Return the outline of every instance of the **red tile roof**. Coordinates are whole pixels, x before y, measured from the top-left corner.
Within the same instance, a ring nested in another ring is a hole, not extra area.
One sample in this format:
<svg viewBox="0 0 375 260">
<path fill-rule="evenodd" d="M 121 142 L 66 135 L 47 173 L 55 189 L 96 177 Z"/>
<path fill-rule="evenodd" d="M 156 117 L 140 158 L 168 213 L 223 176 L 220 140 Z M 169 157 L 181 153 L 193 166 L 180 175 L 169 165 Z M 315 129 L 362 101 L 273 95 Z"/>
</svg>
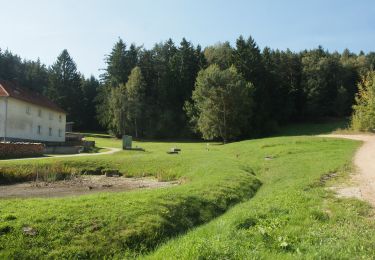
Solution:
<svg viewBox="0 0 375 260">
<path fill-rule="evenodd" d="M 15 84 L 11 82 L 10 81 L 0 80 L 0 97 L 10 97 L 30 103 L 36 105 L 48 108 L 52 110 L 66 114 L 66 112 L 46 97 L 36 92 L 35 92 L 22 88 Z"/>
</svg>

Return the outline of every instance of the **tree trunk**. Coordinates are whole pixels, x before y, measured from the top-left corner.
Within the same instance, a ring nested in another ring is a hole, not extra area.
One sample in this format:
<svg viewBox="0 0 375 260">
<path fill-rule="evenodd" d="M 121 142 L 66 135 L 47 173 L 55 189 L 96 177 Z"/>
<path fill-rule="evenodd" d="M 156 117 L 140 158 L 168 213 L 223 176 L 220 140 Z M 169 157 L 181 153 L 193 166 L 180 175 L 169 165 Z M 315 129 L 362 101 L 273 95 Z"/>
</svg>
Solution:
<svg viewBox="0 0 375 260">
<path fill-rule="evenodd" d="M 137 125 L 137 121 L 135 117 L 134 121 L 135 127 L 135 137 L 138 138 L 138 132 Z"/>
<path fill-rule="evenodd" d="M 223 110 L 223 120 L 224 128 L 223 141 L 225 145 L 227 142 L 227 129 L 226 114 L 226 106 L 225 99 L 223 93 L 222 94 Z"/>
</svg>

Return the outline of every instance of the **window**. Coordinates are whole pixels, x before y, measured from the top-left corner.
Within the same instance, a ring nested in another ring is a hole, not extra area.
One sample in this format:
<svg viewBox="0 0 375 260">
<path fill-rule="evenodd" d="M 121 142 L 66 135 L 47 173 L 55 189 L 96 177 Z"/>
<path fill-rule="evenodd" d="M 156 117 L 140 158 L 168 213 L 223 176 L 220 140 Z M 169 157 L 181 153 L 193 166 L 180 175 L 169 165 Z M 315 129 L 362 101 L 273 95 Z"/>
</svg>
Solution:
<svg viewBox="0 0 375 260">
<path fill-rule="evenodd" d="M 30 115 L 31 110 L 29 105 L 28 107 L 27 105 L 26 110 L 26 114 Z"/>
<path fill-rule="evenodd" d="M 37 132 L 40 136 L 41 133 L 41 127 L 42 126 L 38 125 Z"/>
<path fill-rule="evenodd" d="M 53 113 L 50 112 L 49 115 L 49 120 L 53 120 Z"/>
<path fill-rule="evenodd" d="M 40 108 L 38 111 L 38 116 L 41 117 L 42 115 L 42 110 Z"/>
<path fill-rule="evenodd" d="M 52 128 L 49 128 L 49 136 L 52 136 Z"/>
<path fill-rule="evenodd" d="M 58 131 L 58 136 L 61 137 L 62 137 L 62 130 L 60 128 Z"/>
</svg>

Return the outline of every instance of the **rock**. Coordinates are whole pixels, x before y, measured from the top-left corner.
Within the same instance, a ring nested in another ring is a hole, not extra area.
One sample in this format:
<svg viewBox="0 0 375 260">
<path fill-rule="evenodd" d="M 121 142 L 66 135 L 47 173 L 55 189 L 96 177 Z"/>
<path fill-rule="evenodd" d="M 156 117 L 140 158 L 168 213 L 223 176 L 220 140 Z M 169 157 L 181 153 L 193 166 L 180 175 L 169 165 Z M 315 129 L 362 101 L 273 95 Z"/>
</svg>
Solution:
<svg viewBox="0 0 375 260">
<path fill-rule="evenodd" d="M 37 230 L 31 227 L 23 227 L 23 231 L 24 235 L 32 236 L 36 236 L 37 234 Z"/>
</svg>

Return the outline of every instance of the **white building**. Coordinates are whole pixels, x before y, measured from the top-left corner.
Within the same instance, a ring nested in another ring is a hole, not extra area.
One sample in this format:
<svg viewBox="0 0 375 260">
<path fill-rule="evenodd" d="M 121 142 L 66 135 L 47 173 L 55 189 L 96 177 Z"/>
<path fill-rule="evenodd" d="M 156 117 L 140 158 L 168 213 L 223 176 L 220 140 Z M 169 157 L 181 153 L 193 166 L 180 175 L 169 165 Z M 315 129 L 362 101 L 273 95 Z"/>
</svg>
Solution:
<svg viewBox="0 0 375 260">
<path fill-rule="evenodd" d="M 55 142 L 65 142 L 65 134 L 66 112 L 59 107 L 47 98 L 39 94 L 19 87 L 8 81 L 0 80 L 0 137 L 1 141 L 5 140 L 10 141 L 20 141 L 27 140 L 32 141 Z"/>
</svg>

